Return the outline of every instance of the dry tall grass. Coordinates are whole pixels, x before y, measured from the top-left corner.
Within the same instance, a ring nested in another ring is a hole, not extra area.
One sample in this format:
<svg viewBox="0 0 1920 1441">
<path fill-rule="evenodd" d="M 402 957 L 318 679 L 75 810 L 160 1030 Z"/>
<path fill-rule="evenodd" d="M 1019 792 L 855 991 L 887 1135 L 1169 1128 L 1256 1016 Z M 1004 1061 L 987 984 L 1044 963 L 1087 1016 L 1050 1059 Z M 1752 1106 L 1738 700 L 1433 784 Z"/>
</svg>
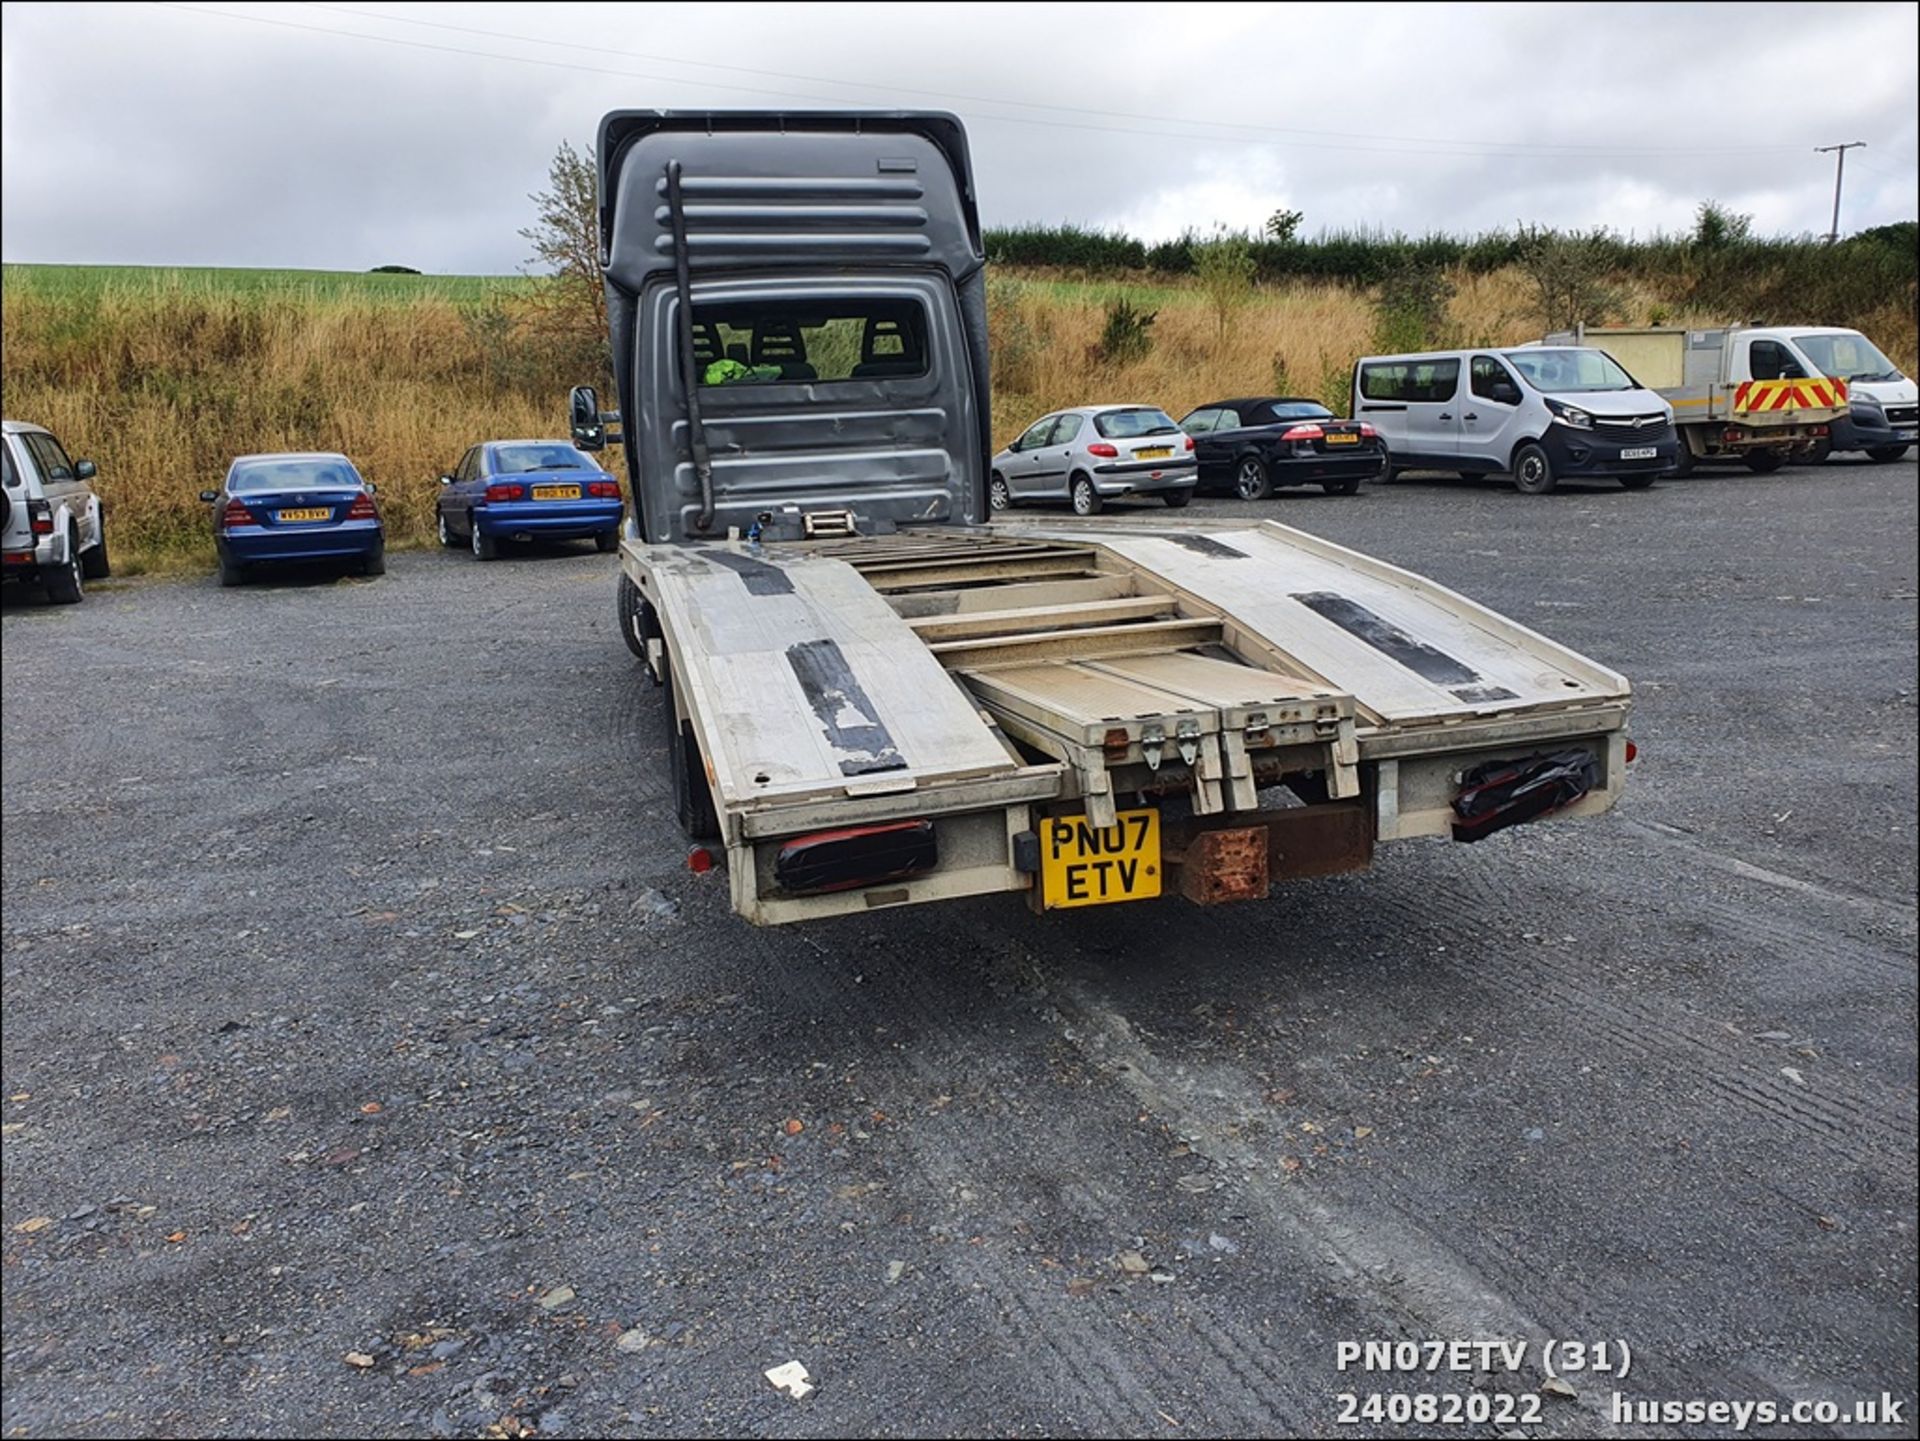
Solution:
<svg viewBox="0 0 1920 1441">
<path fill-rule="evenodd" d="M 210 520 L 196 493 L 215 484 L 235 453 L 292 449 L 341 450 L 378 484 L 392 544 L 428 542 L 437 478 L 478 438 L 564 435 L 567 386 L 588 378 L 577 350 L 554 342 L 536 323 L 540 309 L 504 293 L 480 300 L 435 292 L 405 303 L 348 289 L 245 289 L 159 279 L 86 288 L 17 283 L 11 273 L 4 298 L 4 394 L 6 415 L 48 425 L 76 453 L 96 460 L 120 568 L 211 563 Z M 1126 288 L 1004 275 L 990 289 L 994 432 L 1003 442 L 1049 408 L 1093 401 L 1147 401 L 1179 415 L 1205 401 L 1233 394 L 1287 392 L 1316 396 L 1342 412 L 1352 361 L 1372 349 L 1373 313 L 1365 292 L 1305 283 L 1257 291 L 1221 334 L 1200 292 L 1165 284 L 1139 290 L 1139 304 L 1158 311 L 1150 352 L 1133 364 L 1104 364 L 1095 354 L 1108 300 Z M 1462 344 L 1510 343 L 1538 336 L 1524 276 L 1507 270 L 1487 275 L 1455 274 L 1447 326 Z M 1915 364 L 1915 316 L 1896 300 L 1871 333 L 1910 374 Z M 1628 291 L 1628 317 L 1677 324 L 1717 318 L 1663 313 L 1651 293 Z"/>
</svg>

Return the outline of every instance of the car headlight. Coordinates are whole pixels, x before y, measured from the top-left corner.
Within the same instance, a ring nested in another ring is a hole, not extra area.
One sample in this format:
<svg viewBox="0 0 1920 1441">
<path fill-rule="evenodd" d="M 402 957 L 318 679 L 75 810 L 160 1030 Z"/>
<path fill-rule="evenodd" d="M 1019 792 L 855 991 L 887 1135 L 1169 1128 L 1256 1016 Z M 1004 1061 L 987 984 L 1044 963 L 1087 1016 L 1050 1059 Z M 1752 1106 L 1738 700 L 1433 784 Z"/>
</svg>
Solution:
<svg viewBox="0 0 1920 1441">
<path fill-rule="evenodd" d="M 1594 424 L 1592 415 L 1584 410 L 1564 402 L 1549 398 L 1545 402 L 1556 422 L 1574 429 L 1591 430 Z"/>
</svg>

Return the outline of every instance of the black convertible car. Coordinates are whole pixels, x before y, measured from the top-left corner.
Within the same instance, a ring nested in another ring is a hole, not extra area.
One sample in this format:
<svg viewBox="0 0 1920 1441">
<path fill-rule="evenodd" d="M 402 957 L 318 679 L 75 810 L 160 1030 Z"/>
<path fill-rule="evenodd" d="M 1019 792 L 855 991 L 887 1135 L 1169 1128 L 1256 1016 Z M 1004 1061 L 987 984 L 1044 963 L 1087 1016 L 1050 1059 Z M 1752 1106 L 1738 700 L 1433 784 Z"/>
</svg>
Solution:
<svg viewBox="0 0 1920 1441">
<path fill-rule="evenodd" d="M 1197 408 L 1179 423 L 1194 440 L 1199 471 L 1198 491 L 1229 489 L 1244 500 L 1264 499 L 1279 487 L 1319 484 L 1328 494 L 1355 494 L 1363 481 L 1383 476 L 1388 466 L 1387 449 L 1371 424 L 1337 418 L 1318 401 L 1289 397 L 1255 397 L 1219 401 Z"/>
</svg>

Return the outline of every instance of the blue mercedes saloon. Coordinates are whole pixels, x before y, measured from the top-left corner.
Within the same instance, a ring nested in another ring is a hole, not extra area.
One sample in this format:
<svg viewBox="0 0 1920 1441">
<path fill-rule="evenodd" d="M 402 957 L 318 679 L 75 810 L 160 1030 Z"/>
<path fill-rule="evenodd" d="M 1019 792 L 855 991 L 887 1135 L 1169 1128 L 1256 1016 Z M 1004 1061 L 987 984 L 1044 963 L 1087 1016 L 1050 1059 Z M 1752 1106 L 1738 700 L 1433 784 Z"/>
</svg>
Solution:
<svg viewBox="0 0 1920 1441">
<path fill-rule="evenodd" d="M 373 489 L 345 456 L 333 452 L 246 455 L 234 459 L 219 491 L 200 491 L 200 499 L 212 507 L 222 586 L 240 585 L 254 568 L 267 563 L 338 561 L 371 576 L 385 573 L 384 532 Z"/>
</svg>

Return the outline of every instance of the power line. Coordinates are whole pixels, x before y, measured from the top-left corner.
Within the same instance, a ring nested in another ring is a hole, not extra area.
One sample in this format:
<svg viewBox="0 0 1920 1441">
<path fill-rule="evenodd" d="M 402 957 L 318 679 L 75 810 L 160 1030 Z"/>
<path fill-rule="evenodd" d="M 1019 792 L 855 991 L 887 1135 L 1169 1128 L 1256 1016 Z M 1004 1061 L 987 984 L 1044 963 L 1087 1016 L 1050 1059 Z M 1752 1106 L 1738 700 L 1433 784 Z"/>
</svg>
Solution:
<svg viewBox="0 0 1920 1441">
<path fill-rule="evenodd" d="M 629 79 L 646 79 L 672 84 L 698 83 L 733 92 L 812 101 L 838 106 L 848 103 L 842 97 L 673 76 L 488 51 L 224 11 L 167 0 L 155 0 L 158 8 L 341 38 L 352 38 L 406 48 Z M 1170 130 L 1098 125 L 1026 116 L 978 115 L 976 121 L 1119 135 L 1141 135 L 1155 138 L 1250 145 L 1272 145 L 1360 153 L 1466 157 L 1554 158 L 1557 151 L 1520 152 L 1465 148 L 1412 150 L 1392 145 L 1358 145 L 1299 140 L 1278 142 L 1234 135 L 1182 133 Z M 1641 150 L 1627 149 L 1579 155 L 1582 159 L 1643 158 L 1650 155 L 1677 157 L 1725 154 L 1725 150 L 1698 149 Z M 1739 153 L 1773 153 L 1798 147 L 1780 146 Z M 1025 102 L 981 101 L 992 105 Z"/>
<path fill-rule="evenodd" d="M 950 101 L 1035 109 L 1160 124 L 1252 131 L 1273 134 L 1425 146 L 1444 145 L 1467 146 L 1496 152 L 1519 151 L 1558 152 L 1591 151 L 1607 154 L 1746 154 L 1779 153 L 1798 148 L 1784 144 L 1702 148 L 1690 147 L 1634 147 L 1623 151 L 1614 147 L 1565 142 L 1451 140 L 1220 121 L 922 89 L 919 95 Z M 337 14 L 528 44 L 804 83 L 897 93 L 897 87 L 835 77 L 815 76 L 580 43 L 430 20 L 303 0 L 303 7 Z M 1021 124 L 1022 117 L 995 117 Z"/>
</svg>

